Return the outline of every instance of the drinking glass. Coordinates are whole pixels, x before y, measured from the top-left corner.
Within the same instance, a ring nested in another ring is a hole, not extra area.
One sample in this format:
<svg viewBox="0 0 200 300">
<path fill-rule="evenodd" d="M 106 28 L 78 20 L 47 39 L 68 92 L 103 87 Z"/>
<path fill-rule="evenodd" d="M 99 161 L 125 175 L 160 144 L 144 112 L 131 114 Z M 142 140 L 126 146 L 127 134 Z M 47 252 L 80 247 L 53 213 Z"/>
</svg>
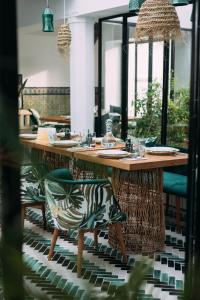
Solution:
<svg viewBox="0 0 200 300">
<path fill-rule="evenodd" d="M 139 139 L 138 147 L 139 151 L 139 153 L 138 153 L 141 158 L 145 156 L 145 140 L 143 139 Z"/>
<path fill-rule="evenodd" d="M 96 143 L 96 132 L 93 132 L 92 135 L 92 141 L 91 146 L 94 147 L 95 147 Z"/>
<path fill-rule="evenodd" d="M 137 158 L 139 155 L 139 142 L 137 138 L 133 137 L 131 138 L 132 148 L 132 154 L 134 158 Z"/>
<path fill-rule="evenodd" d="M 78 146 L 80 147 L 83 141 L 83 137 L 81 132 L 78 133 L 80 134 L 75 135 L 75 136 L 74 140 L 78 142 Z"/>
</svg>

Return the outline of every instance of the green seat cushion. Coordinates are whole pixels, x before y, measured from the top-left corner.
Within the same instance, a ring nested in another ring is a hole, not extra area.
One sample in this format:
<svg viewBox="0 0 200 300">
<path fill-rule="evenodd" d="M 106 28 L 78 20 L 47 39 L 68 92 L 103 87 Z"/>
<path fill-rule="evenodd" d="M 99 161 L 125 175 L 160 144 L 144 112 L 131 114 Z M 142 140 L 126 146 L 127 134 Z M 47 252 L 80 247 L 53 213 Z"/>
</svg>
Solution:
<svg viewBox="0 0 200 300">
<path fill-rule="evenodd" d="M 174 173 L 187 176 L 188 170 L 188 165 L 186 164 L 187 165 L 174 166 L 166 167 L 165 166 L 164 171 L 172 173 Z M 188 153 L 188 149 L 186 148 L 182 148 L 174 146 L 172 146 L 173 147 L 179 149 L 180 152 L 183 153 Z M 172 147 L 171 146 L 170 144 L 169 147 Z"/>
<path fill-rule="evenodd" d="M 170 194 L 186 198 L 187 196 L 187 176 L 182 175 L 174 173 L 168 172 L 164 172 L 163 175 L 163 189 L 164 193 Z"/>
<path fill-rule="evenodd" d="M 108 167 L 107 169 L 107 173 L 109 177 L 112 177 L 113 169 L 112 167 Z"/>
<path fill-rule="evenodd" d="M 52 171 L 48 173 L 47 178 L 52 179 L 54 178 L 60 180 L 58 179 L 65 180 L 73 180 L 73 177 L 69 169 L 65 168 L 61 168 L 53 170 Z"/>
</svg>

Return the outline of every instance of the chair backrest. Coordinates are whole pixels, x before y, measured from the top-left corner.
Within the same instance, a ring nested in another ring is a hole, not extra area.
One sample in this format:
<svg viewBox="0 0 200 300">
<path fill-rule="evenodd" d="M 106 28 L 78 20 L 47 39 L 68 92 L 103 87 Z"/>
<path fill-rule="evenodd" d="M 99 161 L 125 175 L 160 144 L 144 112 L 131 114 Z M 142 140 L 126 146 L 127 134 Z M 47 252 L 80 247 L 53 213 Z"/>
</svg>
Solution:
<svg viewBox="0 0 200 300">
<path fill-rule="evenodd" d="M 120 106 L 116 106 L 110 105 L 110 112 L 112 113 L 116 113 L 121 114 L 122 110 Z"/>
<path fill-rule="evenodd" d="M 45 192 L 44 183 L 45 177 L 48 171 L 47 165 L 43 164 L 34 164 L 36 165 L 27 164 L 21 166 L 21 199 L 24 201 L 44 201 L 45 199 Z"/>
<path fill-rule="evenodd" d="M 39 126 L 41 125 L 40 116 L 39 112 L 36 110 L 32 108 L 29 109 L 29 110 L 31 113 L 30 120 L 32 124 L 30 125 L 35 125 Z"/>
<path fill-rule="evenodd" d="M 124 220 L 124 216 L 122 213 L 113 196 L 111 184 L 108 180 L 84 180 L 82 181 L 54 179 L 48 176 L 45 183 L 46 198 L 55 227 L 62 230 L 77 229 L 84 229 L 105 228 L 108 224 Z"/>
</svg>

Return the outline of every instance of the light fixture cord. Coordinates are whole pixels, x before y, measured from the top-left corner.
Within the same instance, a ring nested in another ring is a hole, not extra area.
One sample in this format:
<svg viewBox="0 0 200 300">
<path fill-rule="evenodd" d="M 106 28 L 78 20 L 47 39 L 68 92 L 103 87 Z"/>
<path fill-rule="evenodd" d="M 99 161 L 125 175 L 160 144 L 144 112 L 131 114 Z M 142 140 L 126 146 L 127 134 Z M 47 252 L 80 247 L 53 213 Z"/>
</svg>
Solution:
<svg viewBox="0 0 200 300">
<path fill-rule="evenodd" d="M 46 5 L 48 9 L 49 7 L 49 0 L 46 0 Z"/>
<path fill-rule="evenodd" d="M 65 11 L 65 0 L 64 1 L 64 25 L 65 23 L 65 18 L 66 20 Z"/>
</svg>

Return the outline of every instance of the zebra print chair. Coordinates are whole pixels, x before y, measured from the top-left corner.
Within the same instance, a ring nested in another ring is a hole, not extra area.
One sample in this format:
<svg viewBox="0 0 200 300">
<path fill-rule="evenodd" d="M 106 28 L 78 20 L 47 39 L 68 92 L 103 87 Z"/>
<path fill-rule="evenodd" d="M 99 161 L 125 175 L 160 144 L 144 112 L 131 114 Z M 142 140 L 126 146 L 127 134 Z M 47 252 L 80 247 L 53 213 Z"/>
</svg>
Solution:
<svg viewBox="0 0 200 300">
<path fill-rule="evenodd" d="M 53 223 L 54 231 L 48 258 L 50 260 L 52 259 L 56 242 L 59 235 L 60 231 L 77 230 L 78 232 L 78 246 L 77 269 L 77 276 L 80 277 L 81 275 L 82 255 L 84 246 L 84 232 L 94 232 L 94 244 L 97 248 L 98 240 L 98 234 L 101 229 L 105 229 L 109 226 L 114 226 L 122 255 L 126 262 L 126 258 L 125 247 L 121 228 L 122 224 L 121 223 L 126 220 L 126 215 L 121 210 L 113 195 L 111 184 L 107 179 L 89 180 L 73 180 L 69 170 L 63 169 L 59 171 L 59 177 L 58 174 L 58 170 L 52 171 L 48 174 L 45 183 L 46 198 L 48 206 Z M 68 175 L 68 180 L 64 179 Z"/>
</svg>

